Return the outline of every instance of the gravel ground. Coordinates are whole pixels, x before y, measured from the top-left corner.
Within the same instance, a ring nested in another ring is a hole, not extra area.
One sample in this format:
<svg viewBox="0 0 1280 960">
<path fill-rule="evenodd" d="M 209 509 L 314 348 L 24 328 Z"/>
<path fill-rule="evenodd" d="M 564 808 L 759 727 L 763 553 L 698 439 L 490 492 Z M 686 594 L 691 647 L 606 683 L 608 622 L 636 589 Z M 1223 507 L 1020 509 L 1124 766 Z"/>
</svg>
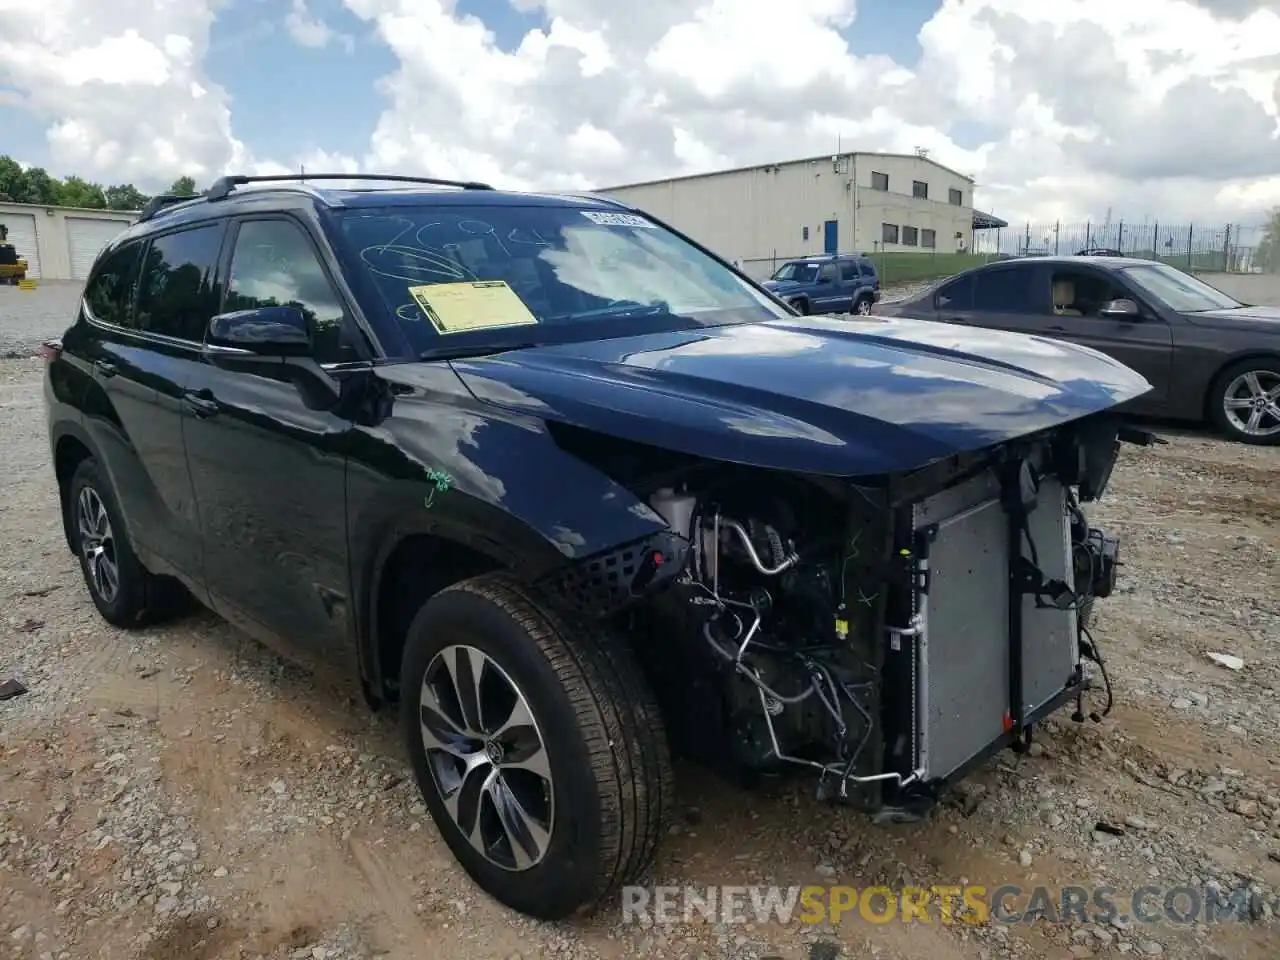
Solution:
<svg viewBox="0 0 1280 960">
<path fill-rule="evenodd" d="M 0 704 L 0 957 L 172 960 L 405 958 L 878 957 L 884 960 L 1114 957 L 1274 959 L 1277 934 L 1272 904 L 1280 883 L 1280 576 L 1280 448 L 1256 449 L 1174 434 L 1166 447 L 1124 453 L 1107 498 L 1093 513 L 1125 536 L 1122 591 L 1100 607 L 1096 633 L 1115 685 L 1117 707 L 1103 723 L 1072 724 L 1065 715 L 1041 732 L 1030 754 L 1003 754 L 976 773 L 923 824 L 886 828 L 818 803 L 800 786 L 752 797 L 687 766 L 679 770 L 682 814 L 654 870 L 654 882 L 672 884 L 957 884 L 1112 887 L 1118 904 L 1143 885 L 1253 894 L 1244 921 L 1150 924 L 1112 920 L 969 925 L 871 923 L 851 913 L 839 926 L 690 924 L 649 929 L 622 925 L 616 913 L 556 925 L 516 917 L 478 892 L 452 860 L 414 791 L 391 718 L 369 715 L 347 678 L 311 674 L 287 664 L 208 613 L 133 634 L 115 630 L 98 620 L 59 530 L 40 401 L 35 344 L 64 322 L 56 304 L 39 320 L 6 330 L 15 308 L 0 289 L 0 346 L 24 359 L 0 359 L 0 540 L 0 679 L 18 677 L 30 692 Z M 1239 671 L 1214 663 L 1214 652 L 1243 658 Z M 50 284 L 39 293 L 75 298 Z"/>
</svg>

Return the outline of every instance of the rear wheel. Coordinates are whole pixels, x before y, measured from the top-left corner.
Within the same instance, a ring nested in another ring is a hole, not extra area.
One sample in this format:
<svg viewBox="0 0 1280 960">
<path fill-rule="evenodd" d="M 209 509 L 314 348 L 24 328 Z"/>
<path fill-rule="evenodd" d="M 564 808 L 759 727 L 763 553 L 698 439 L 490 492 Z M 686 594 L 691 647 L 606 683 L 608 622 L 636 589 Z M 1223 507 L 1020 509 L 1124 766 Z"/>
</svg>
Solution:
<svg viewBox="0 0 1280 960">
<path fill-rule="evenodd" d="M 1217 380 L 1210 401 L 1210 415 L 1218 429 L 1230 438 L 1247 443 L 1265 445 L 1280 444 L 1280 361 L 1264 357 L 1240 362 L 1224 371 Z"/>
<path fill-rule="evenodd" d="M 493 573 L 455 584 L 428 600 L 410 626 L 402 663 L 402 719 L 407 749 L 422 795 L 445 842 L 475 883 L 507 906 L 536 918 L 556 919 L 596 905 L 639 876 L 650 863 L 667 826 L 674 798 L 670 755 L 655 700 L 629 649 L 607 634 L 582 625 L 569 626 L 510 577 Z"/>
<path fill-rule="evenodd" d="M 97 461 L 90 457 L 79 463 L 68 486 L 66 508 L 68 512 L 72 540 L 90 596 L 102 617 L 112 625 L 129 628 L 150 624 L 175 611 L 185 599 L 185 590 L 174 581 L 153 575 L 139 561 L 128 538 L 113 491 Z"/>
<path fill-rule="evenodd" d="M 870 315 L 872 307 L 872 299 L 868 296 L 862 296 L 855 302 L 853 312 L 858 315 Z"/>
</svg>

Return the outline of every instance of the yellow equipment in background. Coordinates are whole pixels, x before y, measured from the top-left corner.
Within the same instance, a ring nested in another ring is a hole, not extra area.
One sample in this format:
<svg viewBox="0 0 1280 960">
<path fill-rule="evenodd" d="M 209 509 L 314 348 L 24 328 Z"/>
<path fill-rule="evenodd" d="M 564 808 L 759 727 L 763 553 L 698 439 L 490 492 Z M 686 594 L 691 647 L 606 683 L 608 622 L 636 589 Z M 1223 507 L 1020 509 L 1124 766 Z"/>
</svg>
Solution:
<svg viewBox="0 0 1280 960">
<path fill-rule="evenodd" d="M 26 286 L 25 280 L 28 267 L 27 261 L 19 257 L 14 246 L 7 242 L 8 228 L 0 223 L 0 284 L 9 284 Z"/>
</svg>

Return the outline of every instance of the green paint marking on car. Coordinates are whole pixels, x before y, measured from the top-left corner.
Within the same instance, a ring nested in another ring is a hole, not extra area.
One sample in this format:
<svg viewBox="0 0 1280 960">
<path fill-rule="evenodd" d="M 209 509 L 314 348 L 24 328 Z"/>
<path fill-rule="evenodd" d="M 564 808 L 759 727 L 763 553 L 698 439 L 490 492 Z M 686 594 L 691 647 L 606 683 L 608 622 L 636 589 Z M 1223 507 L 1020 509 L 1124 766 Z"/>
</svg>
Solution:
<svg viewBox="0 0 1280 960">
<path fill-rule="evenodd" d="M 424 501 L 424 507 L 430 509 L 433 505 L 435 492 L 446 492 L 452 488 L 454 484 L 452 476 L 444 471 L 432 468 L 427 474 L 427 478 L 433 485 Z"/>
</svg>

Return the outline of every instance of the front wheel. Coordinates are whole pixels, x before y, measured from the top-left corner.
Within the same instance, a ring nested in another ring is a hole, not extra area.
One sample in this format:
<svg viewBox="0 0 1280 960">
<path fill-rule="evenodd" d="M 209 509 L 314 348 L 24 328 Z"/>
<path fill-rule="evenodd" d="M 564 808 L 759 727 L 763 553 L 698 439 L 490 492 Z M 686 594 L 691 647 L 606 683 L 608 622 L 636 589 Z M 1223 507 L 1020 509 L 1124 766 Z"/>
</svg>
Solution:
<svg viewBox="0 0 1280 960">
<path fill-rule="evenodd" d="M 553 920 L 595 906 L 638 877 L 651 862 L 667 826 L 674 799 L 671 761 L 656 702 L 630 650 L 607 633 L 579 625 L 572 629 L 517 582 L 504 575 L 486 575 L 456 584 L 427 600 L 410 627 L 402 663 L 402 719 L 407 749 L 422 796 L 446 844 L 476 884 L 505 905 L 535 918 Z"/>
<path fill-rule="evenodd" d="M 789 301 L 789 304 L 799 313 L 806 316 L 810 311 L 808 301 L 803 299 L 797 299 Z"/>
<path fill-rule="evenodd" d="M 1230 438 L 1247 443 L 1263 445 L 1280 444 L 1280 360 L 1265 358 L 1241 361 L 1231 367 L 1218 378 L 1210 400 L 1210 415 L 1218 429 Z"/>
</svg>

